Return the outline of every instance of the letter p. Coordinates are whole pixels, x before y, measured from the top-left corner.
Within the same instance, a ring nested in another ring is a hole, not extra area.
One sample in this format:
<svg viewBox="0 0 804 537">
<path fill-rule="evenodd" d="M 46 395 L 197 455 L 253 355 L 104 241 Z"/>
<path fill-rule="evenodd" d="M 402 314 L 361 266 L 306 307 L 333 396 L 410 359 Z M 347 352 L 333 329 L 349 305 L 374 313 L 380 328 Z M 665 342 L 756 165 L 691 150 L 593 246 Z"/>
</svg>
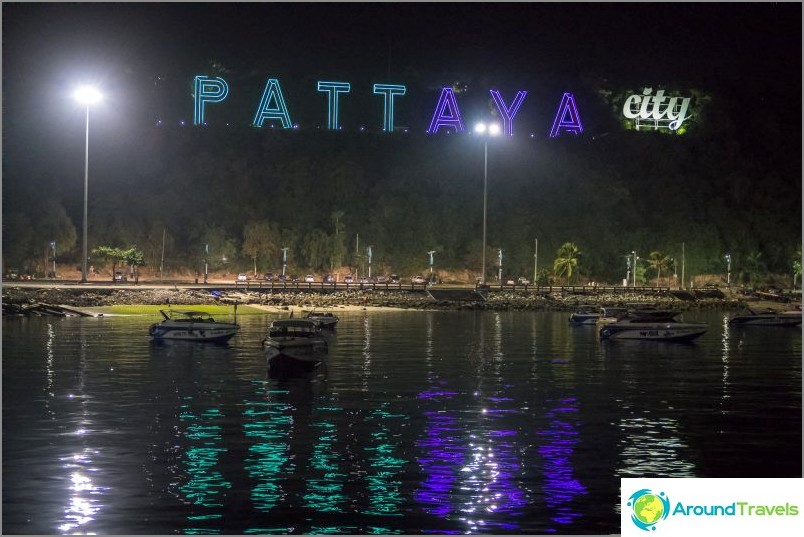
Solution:
<svg viewBox="0 0 804 537">
<path fill-rule="evenodd" d="M 228 95 L 229 89 L 228 85 L 225 80 L 219 77 L 214 77 L 196 76 L 194 80 L 194 125 L 203 125 L 205 121 L 204 115 L 206 102 L 214 103 L 223 101 Z"/>
</svg>

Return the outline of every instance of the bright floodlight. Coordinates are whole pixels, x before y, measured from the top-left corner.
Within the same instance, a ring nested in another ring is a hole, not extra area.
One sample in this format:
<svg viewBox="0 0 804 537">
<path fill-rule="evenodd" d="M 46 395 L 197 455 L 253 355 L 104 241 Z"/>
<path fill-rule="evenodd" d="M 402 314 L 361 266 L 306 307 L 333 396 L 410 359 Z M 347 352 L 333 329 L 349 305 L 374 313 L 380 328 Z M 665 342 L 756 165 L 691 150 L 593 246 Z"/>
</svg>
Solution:
<svg viewBox="0 0 804 537">
<path fill-rule="evenodd" d="M 97 102 L 102 99 L 102 95 L 95 87 L 91 86 L 81 86 L 75 91 L 73 95 L 76 100 L 81 103 L 89 105 Z"/>
<path fill-rule="evenodd" d="M 499 135 L 501 131 L 500 127 L 498 124 L 494 123 L 489 126 L 489 134 L 493 136 Z"/>
<path fill-rule="evenodd" d="M 487 127 L 486 124 L 481 122 L 482 123 L 477 123 L 474 130 L 478 133 L 483 133 L 485 132 Z"/>
</svg>

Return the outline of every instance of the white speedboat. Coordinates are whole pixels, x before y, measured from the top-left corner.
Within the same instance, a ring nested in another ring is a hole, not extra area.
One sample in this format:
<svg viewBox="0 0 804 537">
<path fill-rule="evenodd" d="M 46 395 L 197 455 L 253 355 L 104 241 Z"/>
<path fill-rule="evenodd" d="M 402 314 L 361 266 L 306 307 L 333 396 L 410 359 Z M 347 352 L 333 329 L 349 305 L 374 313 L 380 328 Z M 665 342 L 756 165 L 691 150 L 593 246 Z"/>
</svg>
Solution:
<svg viewBox="0 0 804 537">
<path fill-rule="evenodd" d="M 707 332 L 708 325 L 704 323 L 678 322 L 674 318 L 678 313 L 674 313 L 667 310 L 662 310 L 662 314 L 658 310 L 644 316 L 634 312 L 629 312 L 628 316 L 617 321 L 601 325 L 599 329 L 600 339 L 615 340 L 643 340 L 666 341 L 692 341 Z"/>
<path fill-rule="evenodd" d="M 580 306 L 578 310 L 570 315 L 569 322 L 572 325 L 595 325 L 601 316 L 600 308 L 593 306 Z"/>
<path fill-rule="evenodd" d="M 780 311 L 769 309 L 762 311 L 757 311 L 747 308 L 742 312 L 734 316 L 729 320 L 729 324 L 733 326 L 772 326 L 793 327 L 802 324 L 802 312 L 800 309 L 794 310 Z"/>
<path fill-rule="evenodd" d="M 339 321 L 339 318 L 331 312 L 319 312 L 312 310 L 304 316 L 305 319 L 312 320 L 319 323 L 320 327 L 326 329 L 334 329 Z"/>
<path fill-rule="evenodd" d="M 165 319 L 150 326 L 149 335 L 155 340 L 176 340 L 223 343 L 227 341 L 235 335 L 240 327 L 234 322 L 217 322 L 207 312 L 174 310 L 168 309 L 159 311 Z"/>
<path fill-rule="evenodd" d="M 270 326 L 263 343 L 267 356 L 270 378 L 284 378 L 305 375 L 316 372 L 325 366 L 328 352 L 328 344 L 322 335 L 320 325 L 315 321 L 307 319 L 283 319 L 274 321 Z"/>
</svg>

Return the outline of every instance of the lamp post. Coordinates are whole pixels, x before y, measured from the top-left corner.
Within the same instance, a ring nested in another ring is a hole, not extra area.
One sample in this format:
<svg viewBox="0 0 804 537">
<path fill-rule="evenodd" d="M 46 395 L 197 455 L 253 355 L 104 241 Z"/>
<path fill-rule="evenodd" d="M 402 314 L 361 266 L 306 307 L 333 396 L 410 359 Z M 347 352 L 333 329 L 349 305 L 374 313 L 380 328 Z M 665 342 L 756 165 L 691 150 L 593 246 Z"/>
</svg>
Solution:
<svg viewBox="0 0 804 537">
<path fill-rule="evenodd" d="M 52 259 L 53 267 L 52 274 L 53 279 L 57 278 L 56 277 L 56 242 L 52 241 L 50 244 L 52 251 Z"/>
<path fill-rule="evenodd" d="M 91 86 L 81 86 L 74 92 L 73 97 L 80 103 L 86 105 L 86 126 L 85 149 L 85 166 L 84 189 L 83 222 L 82 257 L 82 268 L 81 283 L 87 283 L 87 251 L 88 221 L 87 217 L 88 213 L 88 155 L 89 133 L 89 113 L 90 105 L 98 102 L 103 98 L 98 90 Z"/>
<path fill-rule="evenodd" d="M 208 257 L 209 251 L 208 244 L 205 244 L 205 248 L 204 269 L 204 284 L 208 284 Z"/>
<path fill-rule="evenodd" d="M 727 262 L 727 286 L 731 287 L 730 286 L 730 282 L 731 264 L 731 255 L 732 254 L 728 253 L 724 256 Z"/>
<path fill-rule="evenodd" d="M 434 253 L 437 251 L 431 250 L 433 251 L 428 251 L 429 257 L 430 272 L 430 276 L 429 280 L 432 284 L 433 280 L 433 275 Z"/>
<path fill-rule="evenodd" d="M 488 140 L 490 136 L 495 136 L 499 135 L 501 131 L 498 124 L 493 124 L 487 125 L 481 122 L 475 126 L 475 132 L 484 136 L 484 177 L 483 200 L 483 226 L 482 249 L 482 266 L 481 283 L 485 283 L 486 267 L 486 230 L 487 208 L 488 151 Z"/>
<path fill-rule="evenodd" d="M 632 270 L 633 278 L 633 286 L 635 289 L 636 285 L 636 279 L 637 265 L 637 261 L 639 258 L 636 252 L 632 250 L 633 260 L 634 258 L 633 265 L 633 272 Z"/>
<path fill-rule="evenodd" d="M 503 254 L 501 249 L 499 249 L 498 252 L 499 267 L 498 278 L 499 283 L 502 285 L 502 266 Z"/>
<path fill-rule="evenodd" d="M 284 281 L 286 274 L 287 253 L 287 252 L 289 248 L 285 247 L 280 250 L 283 252 L 283 262 L 282 273 L 283 281 Z"/>
<path fill-rule="evenodd" d="M 368 269 L 368 276 L 367 276 L 370 280 L 371 276 L 371 272 L 372 254 L 372 244 L 367 247 Z"/>
</svg>

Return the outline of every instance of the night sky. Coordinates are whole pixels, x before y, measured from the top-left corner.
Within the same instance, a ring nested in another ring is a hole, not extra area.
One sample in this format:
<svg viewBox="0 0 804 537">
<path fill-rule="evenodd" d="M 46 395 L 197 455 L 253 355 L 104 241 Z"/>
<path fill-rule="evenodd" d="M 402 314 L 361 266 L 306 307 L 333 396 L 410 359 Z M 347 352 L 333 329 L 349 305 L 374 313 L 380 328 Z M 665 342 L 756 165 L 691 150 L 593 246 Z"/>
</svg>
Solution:
<svg viewBox="0 0 804 537">
<path fill-rule="evenodd" d="M 739 118 L 739 130 L 722 135 L 748 138 L 756 122 L 776 121 L 779 142 L 796 149 L 801 146 L 801 3 L 696 4 L 680 3 L 603 4 L 579 3 L 348 3 L 197 3 L 164 3 L 80 4 L 4 3 L 2 7 L 3 43 L 3 207 L 8 211 L 13 183 L 52 185 L 82 177 L 84 109 L 71 99 L 74 87 L 90 81 L 103 89 L 105 102 L 91 111 L 93 157 L 100 153 L 109 163 L 140 143 L 143 127 L 193 122 L 192 80 L 196 74 L 224 77 L 232 91 L 221 107 L 208 107 L 208 120 L 214 128 L 226 122 L 247 126 L 253 117 L 267 78 L 279 78 L 294 119 L 304 129 L 326 122 L 326 98 L 316 90 L 316 80 L 350 81 L 353 92 L 343 102 L 341 114 L 345 129 L 354 130 L 365 124 L 377 128 L 379 98 L 371 93 L 371 83 L 407 84 L 408 93 L 397 109 L 400 124 L 411 126 L 423 138 L 440 88 L 458 82 L 466 87 L 466 100 L 481 103 L 463 110 L 468 122 L 481 113 L 490 88 L 498 88 L 510 97 L 520 88 L 530 92 L 520 117 L 522 127 L 544 135 L 562 92 L 587 87 L 639 88 L 659 85 L 684 91 L 691 87 L 729 102 L 729 114 Z M 68 207 L 77 207 L 79 188 L 60 193 Z M 592 120 L 586 124 L 589 135 L 603 134 Z"/>
</svg>

